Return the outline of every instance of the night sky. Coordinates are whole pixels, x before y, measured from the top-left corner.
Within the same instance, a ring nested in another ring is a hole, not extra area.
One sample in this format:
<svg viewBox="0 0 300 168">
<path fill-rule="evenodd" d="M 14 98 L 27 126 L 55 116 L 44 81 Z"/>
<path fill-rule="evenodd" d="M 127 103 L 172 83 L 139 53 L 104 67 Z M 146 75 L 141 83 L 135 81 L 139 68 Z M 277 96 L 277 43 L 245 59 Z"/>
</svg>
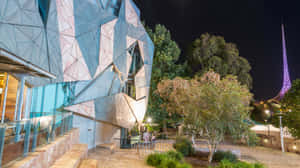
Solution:
<svg viewBox="0 0 300 168">
<path fill-rule="evenodd" d="M 179 45 L 182 50 L 181 59 L 185 60 L 185 49 L 194 39 L 207 32 L 212 34 L 224 36 L 226 41 L 236 43 L 240 51 L 240 55 L 248 59 L 252 67 L 252 76 L 254 80 L 252 93 L 253 92 L 257 100 L 261 100 L 275 97 L 281 88 L 282 82 L 282 59 L 281 36 L 281 25 L 282 19 L 286 27 L 287 48 L 290 73 L 292 80 L 300 77 L 300 7 L 300 3 L 295 0 L 206 0 L 135 0 L 142 13 L 142 20 L 152 27 L 159 23 L 165 25 L 171 32 L 174 39 Z"/>
</svg>

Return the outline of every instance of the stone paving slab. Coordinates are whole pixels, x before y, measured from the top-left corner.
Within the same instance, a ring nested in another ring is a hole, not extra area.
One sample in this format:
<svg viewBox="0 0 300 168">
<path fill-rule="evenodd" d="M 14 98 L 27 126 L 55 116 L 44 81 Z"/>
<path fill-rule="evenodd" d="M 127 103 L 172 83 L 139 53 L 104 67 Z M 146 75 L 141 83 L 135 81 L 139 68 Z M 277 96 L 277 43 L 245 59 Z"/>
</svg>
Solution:
<svg viewBox="0 0 300 168">
<path fill-rule="evenodd" d="M 218 149 L 223 150 L 227 150 L 229 149 L 235 151 L 239 151 L 241 156 L 240 155 L 241 160 L 249 162 L 259 162 L 265 164 L 269 168 L 300 168 L 300 155 L 293 153 L 282 153 L 281 151 L 263 147 L 252 147 L 233 145 L 219 145 Z M 116 152 L 112 154 L 109 150 L 106 150 L 102 148 L 97 148 L 94 150 L 89 152 L 88 159 L 95 159 L 99 161 L 99 164 L 98 168 L 151 168 L 145 164 L 145 155 L 139 155 L 136 150 L 116 150 Z M 199 148 L 207 148 L 207 144 L 196 145 Z"/>
<path fill-rule="evenodd" d="M 88 159 L 94 159 L 99 161 L 99 163 L 98 168 L 152 168 L 154 167 L 147 166 L 145 162 L 145 158 L 140 156 L 135 150 L 126 150 L 118 149 L 113 153 L 106 149 L 100 148 L 96 148 L 96 149 L 89 152 Z"/>
<path fill-rule="evenodd" d="M 239 150 L 241 153 L 241 160 L 254 163 L 254 162 L 258 162 L 262 163 L 268 167 L 269 168 L 300 168 L 300 156 L 299 154 L 291 153 L 283 153 L 279 150 L 263 147 L 252 147 L 233 145 L 219 145 L 218 149 L 224 149 Z M 198 145 L 198 147 L 202 147 L 205 148 L 208 146 L 204 145 Z"/>
</svg>

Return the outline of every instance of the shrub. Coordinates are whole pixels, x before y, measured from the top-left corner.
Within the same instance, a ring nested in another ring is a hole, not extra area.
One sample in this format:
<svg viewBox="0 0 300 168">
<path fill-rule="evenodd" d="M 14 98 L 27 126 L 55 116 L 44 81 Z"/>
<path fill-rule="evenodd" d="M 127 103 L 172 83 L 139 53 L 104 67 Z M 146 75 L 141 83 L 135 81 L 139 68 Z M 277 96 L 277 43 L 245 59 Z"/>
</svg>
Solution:
<svg viewBox="0 0 300 168">
<path fill-rule="evenodd" d="M 219 162 L 223 160 L 227 160 L 231 162 L 237 162 L 238 160 L 237 156 L 230 151 L 219 151 L 215 152 L 213 159 L 214 161 Z"/>
<path fill-rule="evenodd" d="M 265 166 L 259 163 L 253 163 L 255 164 L 243 162 L 239 161 L 240 162 L 233 163 L 228 160 L 224 159 L 226 160 L 222 160 L 218 166 L 214 167 L 215 168 L 265 168 Z"/>
<path fill-rule="evenodd" d="M 160 165 L 162 161 L 166 159 L 167 157 L 167 155 L 165 154 L 154 153 L 156 154 L 151 154 L 148 156 L 146 161 L 148 165 L 156 167 Z"/>
<path fill-rule="evenodd" d="M 265 166 L 263 164 L 259 163 L 255 163 L 254 166 L 254 168 L 265 168 Z"/>
<path fill-rule="evenodd" d="M 157 168 L 191 168 L 191 165 L 184 163 L 183 159 L 183 155 L 181 153 L 174 151 L 168 151 L 170 152 L 163 153 L 159 153 L 151 154 L 148 156 L 146 161 L 148 165 L 153 166 Z"/>
<path fill-rule="evenodd" d="M 176 165 L 181 164 L 179 162 L 171 158 L 167 158 L 167 159 L 162 160 L 161 164 L 157 167 L 160 168 L 177 168 L 178 166 Z"/>
<path fill-rule="evenodd" d="M 177 151 L 181 153 L 185 156 L 190 156 L 194 154 L 194 150 L 192 146 L 192 142 L 188 139 L 183 137 L 177 137 L 174 145 L 173 146 L 176 150 Z"/>
<path fill-rule="evenodd" d="M 183 164 L 177 164 L 177 167 L 175 168 L 192 168 L 192 166 L 191 165 L 186 163 L 181 163 Z"/>
<path fill-rule="evenodd" d="M 186 163 L 182 163 L 171 158 L 167 158 L 169 159 L 166 159 L 162 161 L 160 166 L 157 167 L 159 168 L 192 168 L 192 166 Z"/>
<path fill-rule="evenodd" d="M 168 151 L 167 154 L 168 157 L 178 161 L 182 161 L 183 159 L 183 155 L 181 153 L 174 151 Z"/>
<path fill-rule="evenodd" d="M 247 139 L 246 137 L 247 141 L 248 146 L 255 146 L 260 142 L 260 138 L 256 135 L 256 133 L 251 131 L 251 132 L 248 133 L 248 137 Z"/>
</svg>

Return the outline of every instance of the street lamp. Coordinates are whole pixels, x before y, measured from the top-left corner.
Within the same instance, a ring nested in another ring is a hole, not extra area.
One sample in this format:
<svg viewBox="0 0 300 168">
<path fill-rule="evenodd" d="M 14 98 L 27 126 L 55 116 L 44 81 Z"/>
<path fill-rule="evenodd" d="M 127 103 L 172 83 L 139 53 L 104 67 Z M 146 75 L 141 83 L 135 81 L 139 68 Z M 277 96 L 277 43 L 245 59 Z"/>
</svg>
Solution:
<svg viewBox="0 0 300 168">
<path fill-rule="evenodd" d="M 146 123 L 151 123 L 152 122 L 152 118 L 150 117 L 148 117 L 146 121 L 148 122 Z"/>
<path fill-rule="evenodd" d="M 280 110 L 279 119 L 280 129 L 280 133 L 281 143 L 281 147 L 283 154 L 285 152 L 284 145 L 284 140 L 283 129 L 282 120 L 282 116 L 283 114 L 281 108 Z"/>
<path fill-rule="evenodd" d="M 267 109 L 264 111 L 267 116 L 269 117 L 270 113 L 271 115 L 271 120 L 272 118 L 272 114 L 270 110 L 268 109 Z M 268 136 L 270 136 L 270 126 L 268 123 Z M 266 125 L 268 120 L 266 118 L 265 123 Z"/>
</svg>

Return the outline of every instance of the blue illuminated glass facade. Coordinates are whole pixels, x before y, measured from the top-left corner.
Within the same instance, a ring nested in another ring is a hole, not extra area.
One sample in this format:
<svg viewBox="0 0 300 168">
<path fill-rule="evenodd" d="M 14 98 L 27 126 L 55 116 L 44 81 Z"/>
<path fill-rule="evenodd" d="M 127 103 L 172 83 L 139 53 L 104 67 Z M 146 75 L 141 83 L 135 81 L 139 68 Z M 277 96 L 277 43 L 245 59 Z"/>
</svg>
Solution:
<svg viewBox="0 0 300 168">
<path fill-rule="evenodd" d="M 31 101 L 27 101 L 30 118 L 49 115 L 65 111 L 72 112 L 74 117 L 73 126 L 80 128 L 81 142 L 88 143 L 90 147 L 111 141 L 119 134 L 120 128 L 132 128 L 136 122 L 142 122 L 146 111 L 149 93 L 154 47 L 140 20 L 140 12 L 132 0 L 63 0 L 59 1 L 51 0 L 1 0 L 0 9 L 0 47 L 13 54 L 56 76 L 55 79 L 44 78 L 31 76 L 25 76 L 26 83 L 30 88 Z M 134 88 L 134 96 L 130 93 Z M 128 92 L 128 87 L 133 88 Z M 18 77 L 19 73 L 14 75 Z"/>
</svg>

